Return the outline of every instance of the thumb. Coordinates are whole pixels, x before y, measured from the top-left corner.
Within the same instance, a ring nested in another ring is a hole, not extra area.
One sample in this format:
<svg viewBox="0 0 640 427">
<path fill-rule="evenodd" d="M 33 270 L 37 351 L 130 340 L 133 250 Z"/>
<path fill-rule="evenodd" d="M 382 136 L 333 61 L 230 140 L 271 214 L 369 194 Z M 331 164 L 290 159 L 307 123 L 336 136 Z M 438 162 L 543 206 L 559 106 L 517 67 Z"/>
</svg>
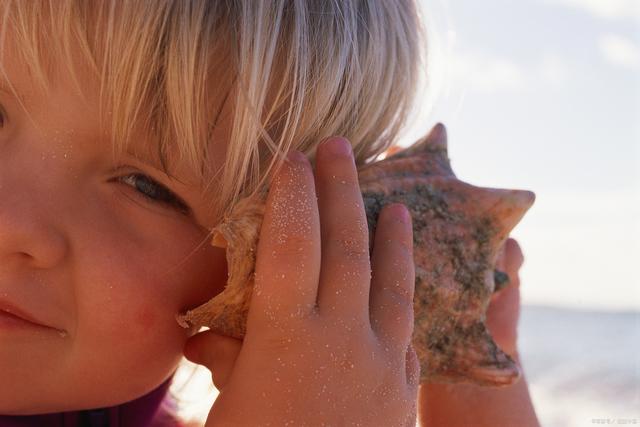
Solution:
<svg viewBox="0 0 640 427">
<path fill-rule="evenodd" d="M 242 345 L 242 341 L 225 335 L 217 334 L 210 330 L 199 333 L 188 339 L 183 351 L 186 358 L 193 363 L 202 365 L 209 369 L 212 375 L 212 380 L 216 388 L 220 391 L 225 387 L 229 379 Z"/>
<path fill-rule="evenodd" d="M 512 274 L 515 278 L 518 274 L 519 270 L 522 266 L 524 262 L 524 256 L 521 248 L 519 244 L 516 240 L 512 238 L 508 238 L 505 242 L 505 269 L 511 276 Z"/>
<path fill-rule="evenodd" d="M 496 286 L 494 294 L 492 296 L 492 300 L 497 298 L 504 293 L 503 290 L 508 283 L 509 288 L 519 287 L 519 270 L 524 262 L 524 258 L 519 243 L 514 239 L 510 237 L 506 240 L 505 240 L 498 251 L 498 255 L 496 259 L 495 269 L 503 273 L 506 273 L 508 280 L 507 284 L 500 284 L 496 279 Z"/>
</svg>

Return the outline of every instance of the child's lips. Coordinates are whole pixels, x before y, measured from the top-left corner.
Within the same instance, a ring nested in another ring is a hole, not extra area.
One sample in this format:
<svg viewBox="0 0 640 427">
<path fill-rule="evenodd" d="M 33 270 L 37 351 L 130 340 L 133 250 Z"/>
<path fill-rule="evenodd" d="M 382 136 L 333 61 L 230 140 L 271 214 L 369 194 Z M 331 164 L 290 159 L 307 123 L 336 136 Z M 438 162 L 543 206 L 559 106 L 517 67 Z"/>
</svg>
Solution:
<svg viewBox="0 0 640 427">
<path fill-rule="evenodd" d="M 0 328 L 4 329 L 7 328 L 18 328 L 22 329 L 27 328 L 46 328 L 46 326 L 39 324 L 34 323 L 12 314 L 6 311 L 0 310 Z"/>
<path fill-rule="evenodd" d="M 24 310 L 17 305 L 5 299 L 0 299 L 0 326 L 26 327 L 37 328 L 56 329 L 46 324 Z"/>
</svg>

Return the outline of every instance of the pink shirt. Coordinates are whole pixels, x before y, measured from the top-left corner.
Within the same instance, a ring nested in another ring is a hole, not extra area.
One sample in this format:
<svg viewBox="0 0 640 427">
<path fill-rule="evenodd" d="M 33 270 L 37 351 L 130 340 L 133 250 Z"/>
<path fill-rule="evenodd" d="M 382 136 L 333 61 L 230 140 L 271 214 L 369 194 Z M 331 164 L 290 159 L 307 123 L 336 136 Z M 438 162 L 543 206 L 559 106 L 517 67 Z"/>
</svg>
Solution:
<svg viewBox="0 0 640 427">
<path fill-rule="evenodd" d="M 168 392 L 173 376 L 173 374 L 168 380 L 147 394 L 136 399 L 116 406 L 86 410 L 23 416 L 12 416 L 0 415 L 0 427 L 139 427 L 150 426 L 164 399 L 169 400 Z"/>
</svg>

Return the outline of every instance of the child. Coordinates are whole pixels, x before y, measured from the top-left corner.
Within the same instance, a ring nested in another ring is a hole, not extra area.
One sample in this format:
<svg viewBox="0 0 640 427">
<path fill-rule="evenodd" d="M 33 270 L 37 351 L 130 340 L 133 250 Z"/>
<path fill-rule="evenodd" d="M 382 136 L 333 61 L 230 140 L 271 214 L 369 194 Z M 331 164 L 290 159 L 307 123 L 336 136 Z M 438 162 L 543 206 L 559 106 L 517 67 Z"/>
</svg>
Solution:
<svg viewBox="0 0 640 427">
<path fill-rule="evenodd" d="M 413 325 L 412 298 L 411 225 L 400 205 L 386 207 L 381 215 L 371 261 L 355 169 L 383 152 L 397 139 L 414 101 L 425 39 L 413 0 L 354 2 L 156 0 L 152 1 L 3 0 L 0 5 L 0 221 L 0 310 L 31 319 L 39 325 L 0 315 L 0 426 L 61 425 L 159 426 L 170 425 L 160 404 L 184 351 L 208 356 L 215 352 L 195 329 L 183 330 L 174 315 L 204 303 L 223 289 L 227 275 L 224 250 L 210 245 L 210 231 L 235 202 L 272 183 L 258 251 L 255 288 L 246 336 L 206 425 L 415 425 L 419 367 L 409 339 Z M 385 288 L 404 275 L 398 295 Z"/>
</svg>

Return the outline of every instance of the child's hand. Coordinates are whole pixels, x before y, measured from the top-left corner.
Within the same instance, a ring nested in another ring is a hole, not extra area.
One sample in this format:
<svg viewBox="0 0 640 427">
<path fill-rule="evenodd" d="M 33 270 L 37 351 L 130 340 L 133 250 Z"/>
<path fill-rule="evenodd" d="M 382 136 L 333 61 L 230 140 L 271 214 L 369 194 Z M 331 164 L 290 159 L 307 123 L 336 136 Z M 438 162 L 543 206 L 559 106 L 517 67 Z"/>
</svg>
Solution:
<svg viewBox="0 0 640 427">
<path fill-rule="evenodd" d="M 218 375 L 216 386 L 221 391 L 207 419 L 207 426 L 234 425 L 324 425 L 415 426 L 419 364 L 412 345 L 414 276 L 411 221 L 401 223 L 398 206 L 383 208 L 378 221 L 370 267 L 367 224 L 353 156 L 332 154 L 329 146 L 339 146 L 340 138 L 332 138 L 318 149 L 315 181 L 310 165 L 303 155 L 284 167 L 271 184 L 257 251 L 255 285 L 248 315 L 247 332 L 239 352 L 231 339 L 222 339 L 225 357 L 213 355 L 218 349 L 194 345 L 198 360 L 215 362 L 224 359 L 226 371 Z M 214 373 L 216 366 L 207 366 Z"/>
<path fill-rule="evenodd" d="M 517 328 L 520 309 L 520 289 L 519 270 L 525 260 L 517 240 L 509 237 L 504 243 L 496 264 L 496 268 L 508 274 L 510 281 L 509 285 L 497 292 L 493 295 L 487 310 L 486 324 L 494 340 L 502 350 L 512 356 L 517 355 Z"/>
</svg>

